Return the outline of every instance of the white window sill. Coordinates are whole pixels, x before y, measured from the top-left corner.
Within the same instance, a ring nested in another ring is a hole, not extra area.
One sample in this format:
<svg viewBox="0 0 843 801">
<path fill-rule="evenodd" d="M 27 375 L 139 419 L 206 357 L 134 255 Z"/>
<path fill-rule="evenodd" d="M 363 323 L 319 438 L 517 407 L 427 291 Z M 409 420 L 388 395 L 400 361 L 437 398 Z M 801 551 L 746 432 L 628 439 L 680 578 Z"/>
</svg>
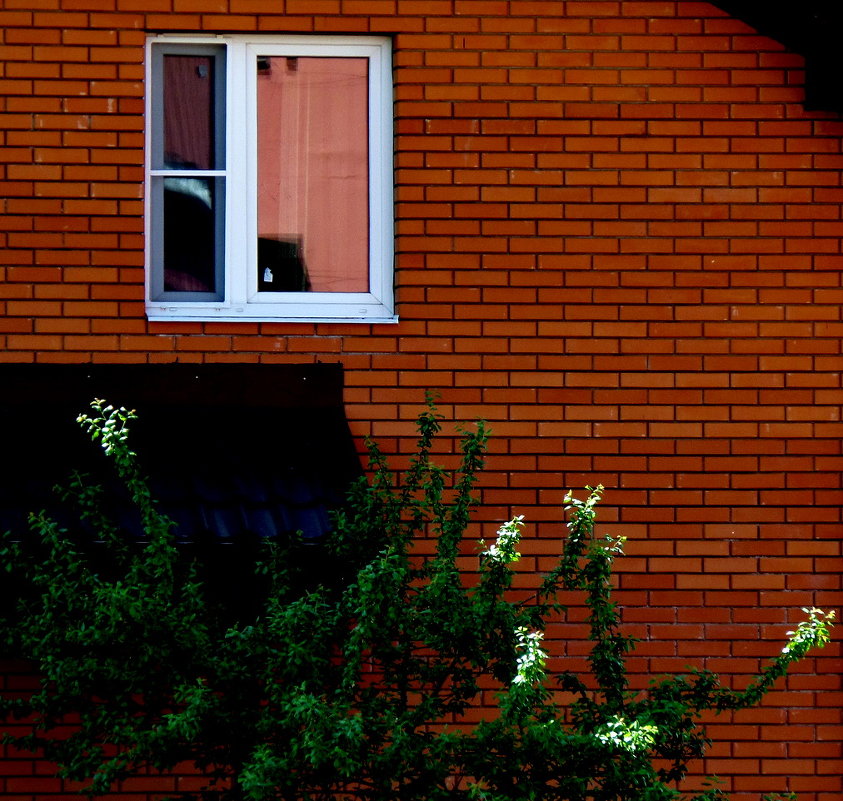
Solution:
<svg viewBox="0 0 843 801">
<path fill-rule="evenodd" d="M 268 316 L 260 314 L 257 310 L 236 314 L 229 310 L 222 311 L 218 313 L 209 313 L 207 309 L 200 311 L 186 312 L 181 310 L 165 311 L 158 309 L 147 309 L 147 319 L 151 322 L 159 323 L 166 322 L 247 322 L 270 323 L 339 323 L 362 324 L 396 324 L 400 321 L 397 315 L 346 317 L 314 316 Z"/>
</svg>

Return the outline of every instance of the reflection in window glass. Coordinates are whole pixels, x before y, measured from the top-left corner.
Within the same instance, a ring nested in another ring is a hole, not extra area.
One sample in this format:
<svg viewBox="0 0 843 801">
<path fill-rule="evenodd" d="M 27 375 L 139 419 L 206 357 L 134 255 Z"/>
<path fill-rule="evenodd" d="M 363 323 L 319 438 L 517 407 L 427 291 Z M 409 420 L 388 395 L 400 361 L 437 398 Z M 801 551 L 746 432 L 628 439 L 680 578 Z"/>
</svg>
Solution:
<svg viewBox="0 0 843 801">
<path fill-rule="evenodd" d="M 169 55 L 164 56 L 164 162 L 168 169 L 215 169 L 214 161 L 214 66 L 212 57 L 189 55 Z"/>
<path fill-rule="evenodd" d="M 368 146 L 368 58 L 262 56 L 257 59 L 258 157 L 258 287 L 263 291 L 364 292 L 369 291 Z"/>
<path fill-rule="evenodd" d="M 217 292 L 216 266 L 216 254 L 218 246 L 217 225 L 215 210 L 215 178 L 172 177 L 164 179 L 164 291 Z"/>
</svg>

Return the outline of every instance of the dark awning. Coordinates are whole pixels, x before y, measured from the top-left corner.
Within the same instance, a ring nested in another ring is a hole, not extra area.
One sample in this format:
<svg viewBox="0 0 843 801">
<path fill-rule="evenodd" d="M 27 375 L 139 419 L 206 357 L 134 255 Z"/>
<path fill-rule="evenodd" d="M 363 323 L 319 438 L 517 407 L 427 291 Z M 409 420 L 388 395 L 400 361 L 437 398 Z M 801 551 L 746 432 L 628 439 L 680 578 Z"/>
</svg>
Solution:
<svg viewBox="0 0 843 801">
<path fill-rule="evenodd" d="M 350 481 L 362 472 L 342 406 L 343 375 L 341 365 L 5 365 L 0 368 L 0 418 L 3 434 L 3 463 L 0 474 L 0 525 L 2 529 L 23 527 L 28 512 L 57 505 L 49 487 L 66 479 L 71 469 L 79 467 L 108 475 L 104 456 L 74 422 L 94 398 L 103 398 L 113 405 L 136 409 L 140 416 L 130 439 L 164 511 L 176 520 L 179 540 L 190 542 L 211 539 L 233 542 L 246 535 L 261 537 L 285 536 L 301 531 L 305 540 L 318 540 L 329 528 L 328 510 L 342 500 Z M 130 532 L 138 524 L 127 517 L 125 525 Z"/>
</svg>

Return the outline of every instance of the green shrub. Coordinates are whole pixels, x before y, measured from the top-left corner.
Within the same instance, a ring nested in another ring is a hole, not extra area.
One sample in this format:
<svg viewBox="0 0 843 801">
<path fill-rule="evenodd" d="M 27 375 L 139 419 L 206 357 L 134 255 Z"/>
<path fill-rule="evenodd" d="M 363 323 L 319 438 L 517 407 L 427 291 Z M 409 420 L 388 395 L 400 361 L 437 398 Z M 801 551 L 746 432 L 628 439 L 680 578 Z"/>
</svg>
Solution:
<svg viewBox="0 0 843 801">
<path fill-rule="evenodd" d="M 656 680 L 645 693 L 629 689 L 625 661 L 635 642 L 621 631 L 610 578 L 622 541 L 593 535 L 600 486 L 583 501 L 569 496 L 565 552 L 530 601 L 515 600 L 511 587 L 523 522 L 519 517 L 502 526 L 495 543 L 480 548 L 477 581 L 467 582 L 456 565 L 487 440 L 483 425 L 461 434 L 461 468 L 451 473 L 433 465 L 429 454 L 441 422 L 432 406 L 418 417 L 418 451 L 399 481 L 375 445 L 370 445 L 371 480 L 355 484 L 323 549 L 331 581 L 303 575 L 295 544 L 268 543 L 257 569 L 265 587 L 257 617 L 231 625 L 199 580 L 200 568 L 181 559 L 170 521 L 157 508 L 126 439 L 133 414 L 98 402 L 80 421 L 111 458 L 146 533 L 143 541 L 133 540 L 103 510 L 103 491 L 76 474 L 62 493 L 85 525 L 65 530 L 44 513 L 33 515 L 28 536 L 5 535 L 0 553 L 10 578 L 27 588 L 0 626 L 6 653 L 30 661 L 41 678 L 36 690 L 4 694 L 6 743 L 43 754 L 58 765 L 60 776 L 86 782 L 90 795 L 106 794 L 121 779 L 148 768 L 165 772 L 190 763 L 208 780 L 201 797 L 218 801 L 350 798 L 377 801 L 432 801 L 436 799 L 650 801 L 681 797 L 678 784 L 709 743 L 699 718 L 707 711 L 735 710 L 756 704 L 795 660 L 827 640 L 831 617 L 813 609 L 758 678 L 741 692 L 724 689 L 710 672 Z M 591 643 L 588 677 L 567 671 L 550 675 L 541 642 L 545 625 L 566 612 L 557 601 L 559 591 L 580 593 L 587 609 Z M 471 726 L 464 718 L 493 687 L 496 708 L 486 720 Z M 436 537 L 436 552 L 425 560 L 413 555 L 413 543 L 422 535 Z"/>
</svg>

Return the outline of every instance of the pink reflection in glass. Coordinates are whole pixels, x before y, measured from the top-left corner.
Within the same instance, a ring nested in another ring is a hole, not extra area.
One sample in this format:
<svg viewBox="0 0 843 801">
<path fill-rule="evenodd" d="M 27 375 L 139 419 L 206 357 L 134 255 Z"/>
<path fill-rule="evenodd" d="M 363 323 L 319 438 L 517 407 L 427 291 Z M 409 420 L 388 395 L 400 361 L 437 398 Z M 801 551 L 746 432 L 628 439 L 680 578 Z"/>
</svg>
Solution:
<svg viewBox="0 0 843 801">
<path fill-rule="evenodd" d="M 164 160 L 167 167 L 173 169 L 214 169 L 214 83 L 213 60 L 209 57 L 186 55 L 164 55 Z"/>
<path fill-rule="evenodd" d="M 260 291 L 367 292 L 368 286 L 368 62 L 366 58 L 258 57 L 258 275 Z"/>
</svg>

